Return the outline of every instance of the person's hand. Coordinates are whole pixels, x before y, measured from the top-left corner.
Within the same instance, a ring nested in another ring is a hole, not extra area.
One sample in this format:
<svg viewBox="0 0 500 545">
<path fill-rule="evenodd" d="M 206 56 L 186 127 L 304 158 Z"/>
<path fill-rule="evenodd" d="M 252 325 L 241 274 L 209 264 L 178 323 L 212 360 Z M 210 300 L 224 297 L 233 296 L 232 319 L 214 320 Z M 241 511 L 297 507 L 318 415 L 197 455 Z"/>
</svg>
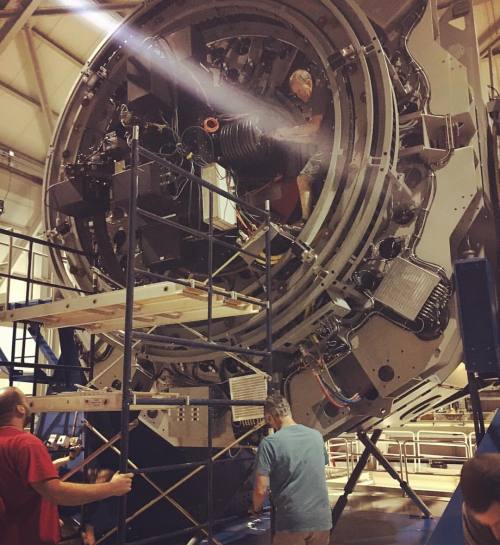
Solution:
<svg viewBox="0 0 500 545">
<path fill-rule="evenodd" d="M 122 474 L 118 472 L 113 475 L 113 476 L 110 482 L 110 485 L 112 489 L 112 496 L 123 496 L 131 491 L 133 475 L 132 473 Z"/>
<path fill-rule="evenodd" d="M 82 446 L 81 445 L 77 445 L 79 446 L 70 447 L 69 452 L 69 456 L 70 460 L 74 460 L 78 457 L 82 450 Z"/>
<path fill-rule="evenodd" d="M 83 545 L 94 545 L 96 544 L 96 540 L 95 535 L 93 531 L 85 531 L 83 532 L 82 533 L 82 539 Z"/>
</svg>

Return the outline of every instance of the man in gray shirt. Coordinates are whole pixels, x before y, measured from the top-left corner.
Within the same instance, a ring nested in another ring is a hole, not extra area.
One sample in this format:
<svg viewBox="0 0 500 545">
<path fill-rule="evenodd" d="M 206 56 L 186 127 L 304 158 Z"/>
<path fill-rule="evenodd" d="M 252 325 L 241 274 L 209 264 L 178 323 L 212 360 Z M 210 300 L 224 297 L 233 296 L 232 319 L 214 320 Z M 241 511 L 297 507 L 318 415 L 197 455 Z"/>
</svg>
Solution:
<svg viewBox="0 0 500 545">
<path fill-rule="evenodd" d="M 487 454 L 479 454 L 464 464 L 461 475 L 460 484 L 464 499 L 462 510 L 462 518 L 465 541 L 469 545 L 500 545 L 500 453 L 489 453 Z"/>
<path fill-rule="evenodd" d="M 259 513 L 269 492 L 275 511 L 275 524 L 276 532 L 273 538 L 273 545 L 328 545 L 330 541 L 331 513 L 325 476 L 325 466 L 328 462 L 323 439 L 319 432 L 296 423 L 292 417 L 290 407 L 286 399 L 278 394 L 274 394 L 266 400 L 264 410 L 266 421 L 277 432 L 261 441 L 257 456 L 255 482 L 253 494 L 253 509 Z"/>
</svg>

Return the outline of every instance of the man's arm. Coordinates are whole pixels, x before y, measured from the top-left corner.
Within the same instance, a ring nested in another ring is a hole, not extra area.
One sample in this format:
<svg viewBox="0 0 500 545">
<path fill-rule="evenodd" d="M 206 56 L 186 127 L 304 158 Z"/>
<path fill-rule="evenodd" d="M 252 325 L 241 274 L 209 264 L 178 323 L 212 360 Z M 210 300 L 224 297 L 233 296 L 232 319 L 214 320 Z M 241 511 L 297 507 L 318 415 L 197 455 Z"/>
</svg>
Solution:
<svg viewBox="0 0 500 545">
<path fill-rule="evenodd" d="M 323 119 L 323 114 L 313 115 L 310 121 L 302 125 L 289 128 L 284 128 L 277 130 L 274 136 L 278 140 L 285 140 L 300 143 L 310 143 L 310 138 L 317 134 L 321 126 Z"/>
<path fill-rule="evenodd" d="M 31 483 L 31 485 L 37 493 L 46 499 L 57 505 L 68 506 L 77 506 L 102 500 L 112 496 L 121 496 L 131 491 L 132 474 L 121 474 L 117 473 L 113 477 L 110 482 L 95 484 L 83 484 L 67 482 L 63 482 L 58 479 L 53 479 Z"/>
<path fill-rule="evenodd" d="M 72 459 L 68 456 L 60 458 L 59 458 L 55 460 L 52 462 L 55 468 L 58 469 L 68 464 L 71 460 Z"/>
<path fill-rule="evenodd" d="M 75 460 L 81 452 L 83 447 L 79 446 L 75 446 L 77 447 L 71 447 L 67 456 L 57 459 L 52 462 L 54 466 L 57 470 L 66 465 L 71 461 Z"/>
<path fill-rule="evenodd" d="M 276 458 L 275 452 L 267 437 L 261 443 L 258 450 L 256 460 L 256 464 L 253 493 L 252 498 L 253 510 L 256 514 L 261 511 L 264 503 L 268 495 L 270 487 L 270 481 L 269 477 Z"/>
<path fill-rule="evenodd" d="M 255 477 L 252 500 L 253 506 L 253 511 L 258 514 L 262 509 L 265 501 L 268 495 L 269 489 L 269 476 L 257 473 Z"/>
</svg>

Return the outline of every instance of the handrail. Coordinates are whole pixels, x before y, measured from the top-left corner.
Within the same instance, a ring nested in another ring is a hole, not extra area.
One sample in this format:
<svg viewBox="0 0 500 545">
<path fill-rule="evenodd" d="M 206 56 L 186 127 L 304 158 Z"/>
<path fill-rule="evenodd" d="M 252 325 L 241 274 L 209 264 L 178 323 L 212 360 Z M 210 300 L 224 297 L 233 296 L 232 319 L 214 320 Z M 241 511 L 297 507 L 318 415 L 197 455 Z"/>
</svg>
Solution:
<svg viewBox="0 0 500 545">
<path fill-rule="evenodd" d="M 463 434 L 466 438 L 460 440 L 418 439 L 417 437 L 409 439 L 380 438 L 377 443 L 384 443 L 390 447 L 392 445 L 397 447 L 396 452 L 383 452 L 384 456 L 390 461 L 399 462 L 399 472 L 402 479 L 408 481 L 410 475 L 424 474 L 425 472 L 422 465 L 425 460 L 440 460 L 454 464 L 462 464 L 473 455 L 472 446 L 470 442 L 473 434 L 468 437 L 461 432 L 449 432 L 458 435 Z M 338 452 L 338 459 L 346 459 L 346 465 L 355 466 L 356 459 L 359 454 L 360 441 L 353 436 L 347 436 L 334 438 L 327 441 L 329 445 L 345 446 L 346 453 Z M 464 450 L 464 455 L 446 455 L 427 453 L 423 452 L 420 446 L 449 447 L 457 447 Z M 413 432 L 407 432 L 411 436 Z M 347 472 L 350 473 L 350 467 Z M 376 467 L 378 469 L 378 463 Z"/>
</svg>

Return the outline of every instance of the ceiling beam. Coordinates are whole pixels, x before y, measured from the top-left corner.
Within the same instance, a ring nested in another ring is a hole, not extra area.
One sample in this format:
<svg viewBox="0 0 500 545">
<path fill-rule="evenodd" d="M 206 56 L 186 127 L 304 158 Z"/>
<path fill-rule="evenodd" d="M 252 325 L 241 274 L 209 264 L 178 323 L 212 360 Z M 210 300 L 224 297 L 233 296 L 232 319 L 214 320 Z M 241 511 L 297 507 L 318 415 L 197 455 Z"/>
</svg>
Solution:
<svg viewBox="0 0 500 545">
<path fill-rule="evenodd" d="M 42 170 L 43 170 L 44 166 L 44 162 L 30 155 L 20 151 L 7 144 L 3 142 L 0 142 L 0 154 L 2 151 L 7 152 L 12 151 L 15 157 L 27 162 L 31 162 Z"/>
<path fill-rule="evenodd" d="M 32 31 L 34 35 L 44 43 L 73 63 L 80 68 L 85 64 L 85 61 L 81 59 L 62 45 L 52 39 L 52 38 L 36 28 L 32 27 Z"/>
<path fill-rule="evenodd" d="M 32 69 L 37 88 L 38 97 L 44 120 L 44 124 L 46 135 L 46 142 L 49 146 L 54 129 L 54 121 L 49 103 L 42 72 L 34 42 L 33 35 L 31 28 L 27 25 L 24 29 L 24 33 L 29 52 L 30 59 L 28 63 Z"/>
<path fill-rule="evenodd" d="M 121 11 L 129 9 L 134 9 L 144 4 L 144 1 L 132 1 L 128 2 L 108 2 L 97 4 L 91 4 L 84 6 L 76 6 L 71 4 L 51 7 L 44 7 L 37 9 L 31 14 L 34 16 L 48 16 L 61 15 L 91 11 Z M 19 12 L 19 10 L 13 9 L 4 9 L 0 11 L 0 18 L 8 18 L 15 17 Z"/>
<path fill-rule="evenodd" d="M 498 20 L 493 20 L 491 25 L 487 26 L 485 30 L 478 36 L 478 42 L 481 49 L 487 47 L 487 43 L 493 38 L 498 37 Z"/>
<path fill-rule="evenodd" d="M 0 170 L 8 172 L 9 174 L 13 174 L 25 179 L 37 185 L 42 185 L 44 180 L 40 177 L 29 173 L 16 167 L 0 162 Z"/>
<path fill-rule="evenodd" d="M 17 35 L 27 22 L 36 10 L 41 2 L 41 0 L 23 0 L 21 3 L 21 8 L 14 11 L 17 11 L 12 17 L 8 19 L 0 29 L 0 54 L 2 53 Z"/>
<path fill-rule="evenodd" d="M 3 90 L 8 93 L 17 98 L 22 100 L 26 103 L 41 109 L 41 103 L 35 98 L 25 93 L 5 82 L 0 81 L 0 90 Z M 55 117 L 59 117 L 59 113 L 53 110 L 52 109 L 52 113 Z"/>
<path fill-rule="evenodd" d="M 489 52 L 491 48 L 494 52 L 495 50 L 495 46 L 500 43 L 500 35 L 494 38 L 490 43 L 486 45 L 481 49 L 480 54 L 481 57 L 485 57 L 489 55 Z"/>
</svg>

